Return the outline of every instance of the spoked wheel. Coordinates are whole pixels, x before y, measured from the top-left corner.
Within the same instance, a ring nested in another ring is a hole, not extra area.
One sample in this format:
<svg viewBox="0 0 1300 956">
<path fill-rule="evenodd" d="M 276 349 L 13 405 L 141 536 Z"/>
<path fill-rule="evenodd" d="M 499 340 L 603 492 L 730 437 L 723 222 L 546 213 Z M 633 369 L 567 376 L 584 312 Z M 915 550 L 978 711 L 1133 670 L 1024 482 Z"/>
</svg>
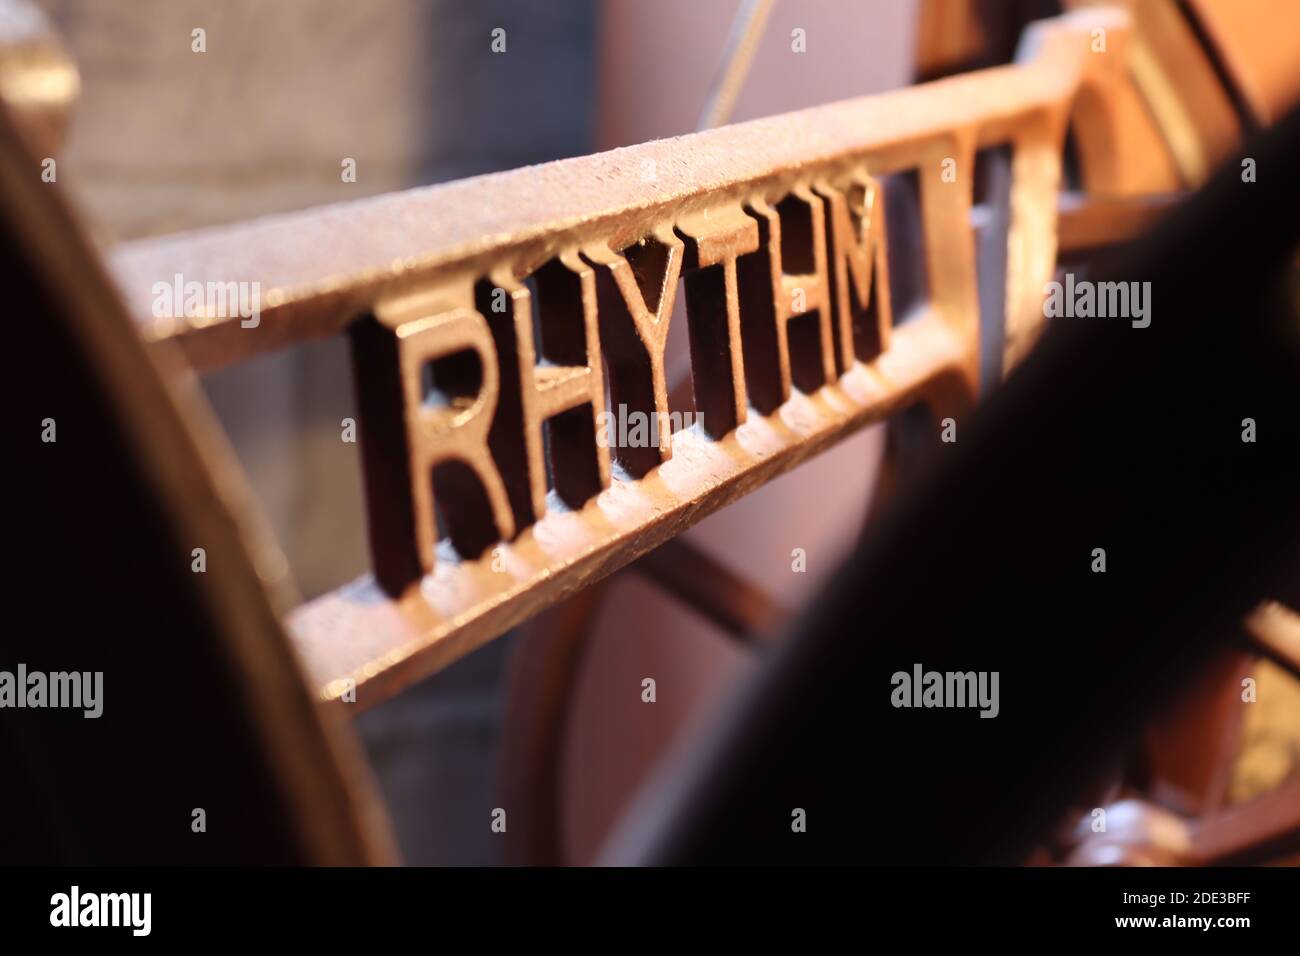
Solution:
<svg viewBox="0 0 1300 956">
<path fill-rule="evenodd" d="M 16 860 L 367 863 L 395 860 L 394 844 L 348 721 L 517 625 L 524 629 L 508 690 L 503 779 L 515 862 L 566 863 L 562 773 L 576 685 L 611 576 L 625 565 L 756 653 L 786 627 L 794 662 L 827 608 L 790 608 L 679 535 L 694 523 L 872 423 L 889 422 L 887 448 L 852 567 L 869 567 L 875 537 L 927 518 L 893 510 L 934 474 L 915 453 L 970 422 L 976 402 L 1033 354 L 1044 328 L 1043 291 L 1062 268 L 1140 237 L 1239 147 L 1248 129 L 1277 122 L 1291 82 L 1274 46 L 1288 31 L 1250 31 L 1227 0 L 1140 3 L 1136 18 L 1071 2 L 1072 15 L 1028 26 L 1017 18 L 971 27 L 995 5 L 937 1 L 925 4 L 920 62 L 927 78 L 1017 57 L 1011 66 L 956 75 L 947 82 L 425 190 L 100 250 L 41 168 L 56 142 L 77 79 L 54 38 L 25 30 L 0 48 L 0 205 L 6 286 L 17 314 L 11 369 L 37 378 L 19 397 L 20 421 L 42 425 L 29 512 L 48 518 L 25 543 L 41 568 L 28 597 L 44 614 L 41 630 L 8 635 L 19 659 L 107 673 L 124 704 L 94 737 L 24 715 L 0 729 L 4 762 L 26 786 L 6 787 L 9 847 Z M 1127 727 L 1131 747 L 1017 863 L 1263 862 L 1290 851 L 1300 831 L 1294 741 L 1243 711 L 1298 677 L 1297 597 L 1279 584 L 1195 674 L 1174 667 L 1178 694 L 1161 719 Z M 283 557 L 258 524 L 240 470 L 189 383 L 192 374 L 304 341 L 347 334 L 353 353 L 373 571 L 309 603 L 297 603 Z M 603 447 L 593 427 L 615 408 L 660 417 L 687 386 L 704 423 L 635 447 Z M 158 279 L 176 276 L 206 287 L 255 282 L 263 299 L 256 317 L 216 307 L 158 315 Z M 704 123 L 724 117 L 769 6 L 747 3 Z M 681 279 L 692 378 L 670 381 L 664 349 Z M 226 821 L 221 841 L 158 826 L 181 809 Z M 741 787 L 752 770 L 721 734 L 715 744 L 725 786 Z M 677 818 L 651 859 L 669 859 L 699 835 Z M 780 730 L 757 689 L 747 712 L 776 739 Z M 106 541 L 114 551 L 89 570 L 69 558 Z M 131 789 L 103 784 L 120 778 L 109 753 L 134 759 Z M 875 567 L 900 589 L 925 565 L 911 550 L 912 571 Z M 763 667 L 778 703 L 810 692 L 777 679 Z M 133 622 L 130 637 L 106 640 L 106 623 Z M 1013 603 L 1023 582 L 990 581 Z M 42 83 L 13 81 L 36 63 Z M 905 633 L 901 610 L 882 631 Z M 1034 467 L 1030 452 L 1005 468 Z"/>
</svg>

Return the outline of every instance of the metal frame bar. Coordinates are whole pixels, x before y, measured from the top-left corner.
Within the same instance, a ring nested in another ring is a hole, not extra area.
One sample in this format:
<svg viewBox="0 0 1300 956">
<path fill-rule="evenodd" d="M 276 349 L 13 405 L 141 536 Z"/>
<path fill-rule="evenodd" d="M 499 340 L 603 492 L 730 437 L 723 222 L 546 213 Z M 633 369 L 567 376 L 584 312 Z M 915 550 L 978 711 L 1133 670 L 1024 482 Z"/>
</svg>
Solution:
<svg viewBox="0 0 1300 956">
<path fill-rule="evenodd" d="M 355 337 L 375 572 L 290 613 L 288 627 L 325 699 L 352 697 L 363 707 L 396 693 L 554 602 L 625 565 L 705 516 L 862 427 L 918 401 L 955 416 L 972 405 L 978 388 L 978 293 L 970 219 L 976 150 L 1008 143 L 1013 151 L 1005 311 L 1007 365 L 1025 353 L 1041 327 L 1040 292 L 1055 263 L 1062 146 L 1068 122 L 1107 147 L 1084 156 L 1089 187 L 1101 196 L 1125 196 L 1142 177 L 1143 157 L 1127 154 L 1118 125 L 1128 87 L 1128 18 L 1115 10 L 1088 10 L 1030 26 L 1016 64 L 898 91 L 673 139 L 389 196 L 119 247 L 111 253 L 112 270 L 146 339 L 178 344 L 196 368 L 211 368 L 304 340 L 333 336 L 368 315 L 369 341 Z M 614 313 L 624 308 L 654 394 L 645 411 L 668 412 L 661 352 L 679 268 L 687 278 L 689 325 L 730 354 L 730 375 L 704 377 L 693 349 L 697 405 L 732 411 L 711 434 L 697 427 L 664 438 L 651 462 L 616 461 L 606 488 L 584 502 L 547 499 L 538 449 L 544 417 L 578 403 L 602 404 L 600 354 L 589 336 L 587 358 L 543 377 L 533 363 L 527 277 L 556 262 L 580 284 L 583 307 L 609 361 Z M 894 328 L 884 304 L 890 283 L 878 281 L 879 354 L 853 354 L 847 289 L 865 272 L 887 273 L 877 177 L 915 170 L 929 299 L 920 315 Z M 476 539 L 508 541 L 477 560 L 446 552 L 432 565 L 433 506 L 424 477 L 429 466 L 451 459 L 469 463 L 491 502 Z M 423 363 L 472 345 L 486 370 L 477 428 L 456 428 L 466 417 L 421 418 L 414 379 Z M 259 324 L 249 329 L 236 317 L 155 318 L 155 285 L 178 275 L 201 282 L 257 282 L 263 298 Z M 731 273 L 756 247 L 755 224 L 772 271 L 775 316 L 756 320 L 742 281 L 691 304 L 690 278 L 718 264 Z M 781 230 L 791 196 L 810 211 L 813 275 L 783 273 Z M 778 364 L 775 402 L 745 391 L 747 344 L 774 320 Z M 787 333 L 795 290 L 803 287 L 821 325 L 811 374 L 792 361 Z M 649 241 L 665 248 L 654 317 L 634 287 L 643 267 L 633 255 Z M 519 401 L 520 428 L 505 437 L 482 434 L 498 402 Z M 510 316 L 498 323 L 481 300 L 485 287 L 510 293 Z M 502 468 L 503 443 L 523 440 L 522 465 Z M 1091 48 L 1095 30 L 1107 31 L 1105 52 Z M 874 197 L 876 210 L 847 207 Z"/>
</svg>

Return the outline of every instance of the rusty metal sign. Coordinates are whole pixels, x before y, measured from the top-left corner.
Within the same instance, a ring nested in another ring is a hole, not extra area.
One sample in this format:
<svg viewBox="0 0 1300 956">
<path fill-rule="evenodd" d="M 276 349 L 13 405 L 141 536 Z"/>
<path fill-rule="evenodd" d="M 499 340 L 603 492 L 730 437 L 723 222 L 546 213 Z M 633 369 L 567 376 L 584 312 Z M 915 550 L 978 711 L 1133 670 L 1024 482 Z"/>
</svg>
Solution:
<svg viewBox="0 0 1300 956">
<path fill-rule="evenodd" d="M 978 151 L 1007 146 L 1012 157 L 1005 276 L 1005 361 L 1012 364 L 1032 345 L 1042 322 L 1041 290 L 1053 272 L 1060 233 L 1097 234 L 1087 208 L 1058 217 L 1065 132 L 1073 123 L 1088 196 L 1133 230 L 1151 216 L 1132 200 L 1159 179 L 1140 135 L 1126 136 L 1140 107 L 1129 69 L 1129 18 L 1115 10 L 1084 10 L 1030 27 L 1017 63 L 899 91 L 636 147 L 316 211 L 122 246 L 112 256 L 115 275 L 147 338 L 177 343 L 197 368 L 213 367 L 301 340 L 350 332 L 354 354 L 374 573 L 294 611 L 288 625 L 326 699 L 356 692 L 363 705 L 382 699 L 643 553 L 850 433 L 919 400 L 955 419 L 973 404 L 979 379 L 979 301 L 972 222 L 974 170 Z M 891 294 L 883 181 L 899 173 L 915 176 L 924 296 L 901 313 Z M 231 315 L 159 320 L 149 306 L 159 278 L 255 283 L 261 297 L 256 322 Z M 685 296 L 696 423 L 673 431 L 663 353 L 680 281 Z M 650 422 L 646 437 L 605 441 L 610 420 Z"/>
</svg>

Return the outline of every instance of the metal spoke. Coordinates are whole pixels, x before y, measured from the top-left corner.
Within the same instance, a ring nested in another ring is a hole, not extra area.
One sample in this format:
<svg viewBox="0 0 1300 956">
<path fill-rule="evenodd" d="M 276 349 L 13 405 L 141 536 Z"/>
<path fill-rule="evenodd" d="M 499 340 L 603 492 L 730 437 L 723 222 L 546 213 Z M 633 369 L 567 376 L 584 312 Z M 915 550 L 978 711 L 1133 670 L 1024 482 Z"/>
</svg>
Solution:
<svg viewBox="0 0 1300 956">
<path fill-rule="evenodd" d="M 773 0 L 742 0 L 729 36 L 724 61 L 707 98 L 698 125 L 699 130 L 710 129 L 725 124 L 730 118 L 735 102 L 742 87 L 773 4 Z"/>
</svg>

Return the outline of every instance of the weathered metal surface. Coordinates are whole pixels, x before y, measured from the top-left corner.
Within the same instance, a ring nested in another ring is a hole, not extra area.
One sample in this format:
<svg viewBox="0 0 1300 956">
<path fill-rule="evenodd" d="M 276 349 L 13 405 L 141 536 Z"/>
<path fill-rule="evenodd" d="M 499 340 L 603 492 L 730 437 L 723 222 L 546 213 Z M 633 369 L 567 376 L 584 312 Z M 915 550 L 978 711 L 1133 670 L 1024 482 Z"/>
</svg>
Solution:
<svg viewBox="0 0 1300 956">
<path fill-rule="evenodd" d="M 1105 149 L 1083 163 L 1094 172 L 1088 189 L 1115 196 L 1141 191 L 1152 161 L 1142 142 L 1130 150 L 1124 116 L 1108 108 L 1131 89 L 1126 72 L 1127 30 L 1122 16 L 1086 11 L 1032 29 L 1024 42 L 1025 63 L 917 87 L 590 156 L 231 226 L 124 244 L 111 252 L 115 274 L 143 333 L 150 339 L 176 339 L 198 369 L 216 367 L 303 340 L 332 336 L 385 297 L 451 278 L 452 272 L 481 277 L 505 259 L 524 265 L 545 262 L 558 251 L 597 236 L 625 242 L 645 234 L 655 222 L 770 188 L 782 194 L 811 167 L 867 165 L 874 175 L 912 168 L 991 144 L 1013 142 L 1024 155 L 1019 176 L 1025 200 L 1043 191 L 1035 180 L 1059 167 L 1059 129 L 1076 93 L 1086 91 L 1099 106 L 1083 116 L 1087 139 L 1102 139 Z M 261 324 L 242 329 L 237 318 L 159 319 L 153 315 L 154 285 L 179 273 L 193 281 L 257 281 L 261 288 Z M 1111 37 L 1105 54 L 1090 52 L 1090 28 L 1109 23 Z M 1052 206 L 1046 205 L 1032 223 L 1051 236 Z M 962 176 L 955 193 L 970 188 L 970 178 Z M 1034 211 L 1021 212 L 1027 227 Z"/>
<path fill-rule="evenodd" d="M 1078 93 L 1088 91 L 1091 108 L 1075 118 L 1081 133 L 1105 141 L 1107 151 L 1083 155 L 1089 183 L 1103 195 L 1125 195 L 1146 160 L 1129 154 L 1109 102 L 1127 87 L 1127 19 L 1109 11 L 1088 11 L 1032 27 L 1018 65 L 711 132 L 310 213 L 127 246 L 114 255 L 118 279 L 148 337 L 178 341 L 196 364 L 205 368 L 301 340 L 353 328 L 376 573 L 294 611 L 289 626 L 327 698 L 348 695 L 355 683 L 361 705 L 379 700 L 647 551 L 855 429 L 921 399 L 945 414 L 959 415 L 974 399 L 978 370 L 978 301 L 970 225 L 974 158 L 980 148 L 1010 143 L 1013 153 L 1006 306 L 1007 358 L 1013 362 L 1032 343 L 1042 319 L 1040 292 L 1054 265 L 1062 138 Z M 611 464 L 594 433 L 607 381 L 611 408 L 668 416 L 663 350 L 679 275 L 685 282 L 696 404 L 703 423 L 638 447 L 616 447 Z M 916 172 L 923 243 L 915 251 L 927 273 L 928 297 L 904 324 L 890 316 L 880 177 Z M 262 293 L 260 324 L 246 328 L 236 316 L 158 320 L 152 314 L 153 285 L 176 275 L 198 282 L 258 282 Z M 542 423 L 551 419 L 550 492 Z M 434 547 L 439 507 L 451 540 Z M 1092 48 L 1095 29 L 1108 31 L 1104 52 Z"/>
<path fill-rule="evenodd" d="M 1132 234 L 1157 215 L 1161 204 L 1137 198 L 1181 186 L 1133 81 L 1135 44 L 1122 11 L 1085 9 L 1028 28 L 1016 63 L 891 93 L 596 155 L 371 200 L 119 247 L 112 256 L 117 279 L 146 338 L 178 343 L 197 368 L 211 368 L 300 341 L 352 332 L 374 573 L 294 611 L 288 622 L 325 696 L 374 703 L 638 556 L 849 433 L 919 400 L 945 415 L 959 416 L 974 401 L 979 375 L 979 297 L 971 223 L 976 151 L 1007 144 L 1012 154 L 1004 302 L 1004 366 L 1012 366 L 1033 343 L 1042 324 L 1041 289 L 1053 272 L 1058 246 L 1080 248 Z M 236 314 L 158 315 L 154 294 L 176 276 L 187 282 L 256 284 L 262 300 L 256 324 Z M 663 355 L 679 279 L 685 289 L 697 426 L 672 434 Z M 916 174 L 918 243 L 886 242 L 883 180 L 899 172 Z M 596 436 L 602 413 L 634 413 L 664 425 L 651 440 L 608 449 Z M 895 317 L 887 245 L 924 274 L 922 296 Z M 1058 216 L 1066 126 L 1074 131 L 1086 195 Z"/>
</svg>

